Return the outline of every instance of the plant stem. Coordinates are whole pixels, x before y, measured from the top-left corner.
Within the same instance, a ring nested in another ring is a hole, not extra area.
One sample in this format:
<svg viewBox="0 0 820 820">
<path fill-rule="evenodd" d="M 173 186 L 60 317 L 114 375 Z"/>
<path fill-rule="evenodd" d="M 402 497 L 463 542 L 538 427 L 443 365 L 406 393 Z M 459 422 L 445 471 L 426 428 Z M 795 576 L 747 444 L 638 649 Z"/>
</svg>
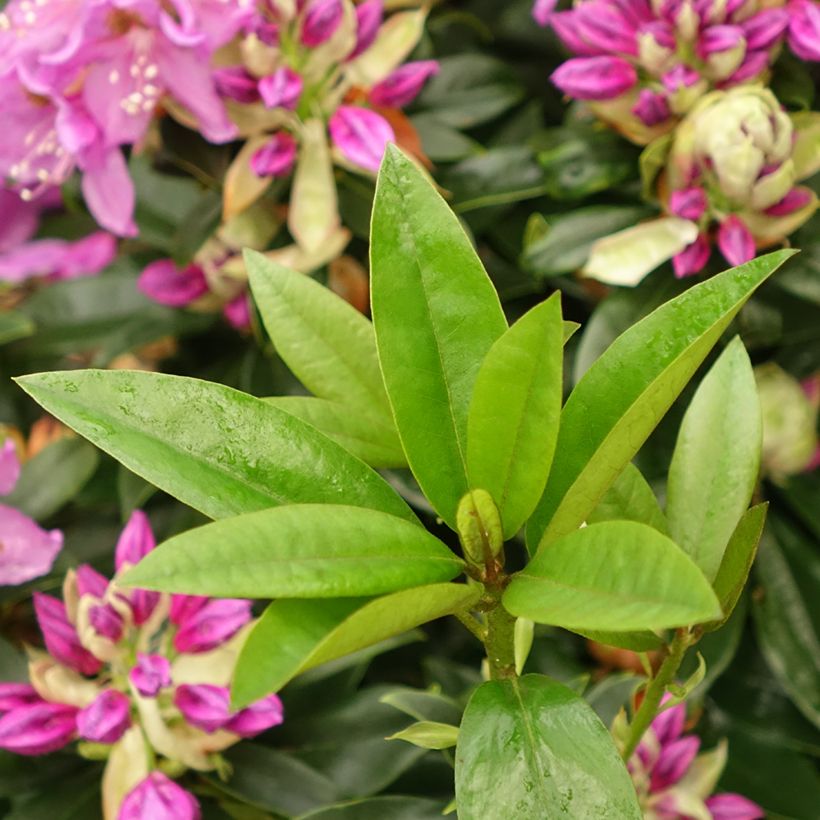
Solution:
<svg viewBox="0 0 820 820">
<path fill-rule="evenodd" d="M 475 617 L 468 612 L 464 611 L 458 611 L 454 613 L 456 618 L 482 643 L 485 643 L 487 636 L 487 631 L 483 624 L 478 621 Z"/>
<path fill-rule="evenodd" d="M 667 655 L 657 673 L 647 686 L 642 703 L 631 721 L 629 736 L 622 752 L 622 757 L 626 762 L 631 757 L 644 734 L 658 713 L 658 708 L 668 685 L 673 682 L 685 654 L 692 642 L 688 629 L 678 629 L 667 651 Z"/>
<path fill-rule="evenodd" d="M 514 637 L 515 619 L 499 602 L 487 613 L 487 634 L 485 643 L 491 679 L 496 680 L 516 678 L 514 647 Z"/>
</svg>

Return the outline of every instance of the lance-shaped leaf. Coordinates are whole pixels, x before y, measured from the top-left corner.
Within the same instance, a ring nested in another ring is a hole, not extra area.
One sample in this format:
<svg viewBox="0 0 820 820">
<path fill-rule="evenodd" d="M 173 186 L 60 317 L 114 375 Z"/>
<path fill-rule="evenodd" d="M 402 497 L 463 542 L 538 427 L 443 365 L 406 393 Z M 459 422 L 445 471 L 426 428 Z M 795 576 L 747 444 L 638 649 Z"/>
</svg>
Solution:
<svg viewBox="0 0 820 820">
<path fill-rule="evenodd" d="M 793 252 L 786 249 L 764 256 L 707 280 L 664 305 L 622 334 L 589 368 L 571 394 L 562 413 L 557 446 L 552 469 L 545 492 L 528 526 L 527 541 L 531 549 L 578 528 L 653 430 L 746 300 Z"/>
<path fill-rule="evenodd" d="M 610 487 L 594 510 L 587 518 L 588 524 L 612 520 L 629 520 L 646 524 L 668 535 L 668 524 L 652 489 L 637 467 L 630 463 Z"/>
<path fill-rule="evenodd" d="M 589 705 L 569 688 L 544 676 L 528 675 L 518 679 L 486 682 L 477 689 L 470 699 L 459 730 L 456 754 L 456 800 L 460 820 L 483 820 L 508 817 L 517 820 L 543 820 L 547 818 L 616 818 L 620 820 L 639 820 L 642 816 L 631 779 L 609 733 Z"/>
<path fill-rule="evenodd" d="M 252 291 L 263 321 L 273 343 L 281 357 L 306 388 L 316 396 L 360 407 L 372 412 L 382 409 L 385 415 L 389 415 L 389 407 L 379 367 L 373 326 L 360 312 L 330 290 L 304 274 L 290 270 L 267 259 L 260 253 L 246 251 L 245 259 Z"/>
<path fill-rule="evenodd" d="M 471 487 L 487 490 L 495 501 L 501 516 L 505 540 L 511 538 L 523 525 L 538 503 L 547 481 L 557 438 L 562 396 L 563 328 L 559 293 L 529 311 L 498 339 L 488 353 L 478 373 L 468 419 L 467 456 L 468 477 Z"/>
<path fill-rule="evenodd" d="M 361 505 L 415 520 L 412 512 L 391 487 L 374 471 L 308 424 L 256 398 L 224 386 L 195 379 L 145 372 L 87 370 L 36 374 L 18 379 L 20 386 L 52 414 L 145 479 L 213 519 L 284 504 L 315 503 Z"/>
<path fill-rule="evenodd" d="M 220 597 L 269 598 L 273 597 L 302 598 L 350 597 L 376 595 L 452 579 L 462 570 L 463 562 L 426 530 L 406 520 L 378 511 L 339 505 L 305 504 L 273 508 L 222 520 L 177 535 L 155 549 L 121 579 L 122 585 L 161 591 Z"/>
<path fill-rule="evenodd" d="M 483 359 L 494 342 L 507 328 L 495 290 L 458 220 L 418 167 L 395 147 L 389 146 L 379 174 L 372 223 L 371 250 L 372 307 L 380 364 L 401 440 L 413 473 L 436 510 L 454 529 L 457 504 L 468 488 L 466 473 L 467 416 L 476 376 Z"/>
<path fill-rule="evenodd" d="M 277 691 L 296 675 L 318 665 L 374 644 L 427 622 L 470 606 L 480 595 L 478 588 L 454 584 L 435 584 L 401 591 L 373 600 L 358 598 L 343 598 L 328 600 L 280 599 L 270 604 L 245 641 L 238 659 L 232 682 L 232 701 L 235 708 L 241 708 L 271 692 Z"/>
<path fill-rule="evenodd" d="M 637 522 L 610 521 L 591 525 L 558 539 L 537 555 L 524 570 L 515 576 L 502 597 L 504 605 L 511 614 L 538 622 L 572 629 L 617 632 L 671 628 L 712 620 L 722 617 L 718 599 L 701 571 L 676 544 L 653 528 Z"/>
<path fill-rule="evenodd" d="M 695 561 L 710 581 L 715 578 L 728 542 L 749 504 L 759 472 L 762 437 L 762 417 L 753 370 L 747 352 L 737 336 L 726 348 L 702 381 L 683 419 L 669 471 L 667 498 L 667 513 L 671 536 Z"/>
</svg>

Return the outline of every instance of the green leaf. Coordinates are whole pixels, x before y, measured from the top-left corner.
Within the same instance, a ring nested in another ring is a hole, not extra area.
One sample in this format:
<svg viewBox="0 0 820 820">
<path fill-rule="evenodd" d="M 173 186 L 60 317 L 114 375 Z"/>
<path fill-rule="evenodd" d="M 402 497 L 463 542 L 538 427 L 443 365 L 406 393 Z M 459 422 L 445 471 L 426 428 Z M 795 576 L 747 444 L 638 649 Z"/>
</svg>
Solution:
<svg viewBox="0 0 820 820">
<path fill-rule="evenodd" d="M 653 528 L 636 522 L 610 521 L 591 525 L 558 539 L 537 555 L 523 571 L 515 576 L 504 594 L 503 604 L 511 614 L 543 623 L 582 630 L 620 631 L 653 630 L 689 625 L 722 617 L 718 600 L 700 570 L 676 544 Z"/>
<path fill-rule="evenodd" d="M 476 375 L 486 353 L 507 327 L 497 296 L 476 253 L 455 216 L 415 164 L 394 147 L 389 146 L 379 175 L 373 213 L 371 255 L 372 307 L 381 367 L 400 437 L 414 476 L 439 514 L 454 528 L 456 507 L 468 488 L 465 463 L 468 410 Z"/>
<path fill-rule="evenodd" d="M 120 584 L 154 590 L 221 597 L 269 598 L 274 597 L 347 597 L 379 594 L 452 579 L 462 570 L 463 562 L 426 530 L 404 519 L 374 510 L 338 505 L 301 504 L 273 508 L 218 521 L 177 535 L 162 544 L 120 579 Z"/>
<path fill-rule="evenodd" d="M 476 588 L 452 584 L 438 584 L 405 590 L 373 600 L 343 598 L 332 600 L 281 599 L 270 604 L 249 635 L 241 650 L 234 673 L 231 690 L 233 707 L 241 708 L 271 692 L 277 691 L 296 675 L 318 665 L 366 647 L 435 619 L 470 606 L 481 594 Z"/>
<path fill-rule="evenodd" d="M 644 652 L 657 650 L 665 644 L 662 638 L 649 630 L 626 632 L 598 631 L 594 630 L 572 630 L 593 641 L 607 645 L 627 649 L 636 652 Z"/>
<path fill-rule="evenodd" d="M 388 737 L 387 740 L 403 740 L 421 748 L 439 750 L 450 748 L 456 745 L 458 737 L 458 726 L 432 721 L 419 721 Z"/>
<path fill-rule="evenodd" d="M 406 459 L 391 418 L 376 416 L 364 410 L 335 401 L 305 396 L 266 397 L 266 403 L 300 419 L 316 428 L 323 434 L 372 467 L 381 468 L 395 468 L 406 467 Z"/>
<path fill-rule="evenodd" d="M 570 689 L 546 677 L 527 674 L 521 679 L 485 682 L 476 690 L 469 702 L 461 724 L 456 755 L 456 794 L 459 820 L 485 820 L 492 818 L 513 817 L 517 820 L 541 820 L 560 817 L 639 820 L 642 816 L 631 780 L 607 730 L 589 706 Z"/>
<path fill-rule="evenodd" d="M 278 353 L 306 388 L 317 396 L 362 408 L 373 413 L 380 407 L 389 418 L 389 407 L 381 376 L 372 324 L 360 313 L 343 299 L 305 274 L 290 270 L 253 251 L 246 251 L 245 258 L 251 288 L 265 326 Z"/>
<path fill-rule="evenodd" d="M 89 370 L 38 374 L 18 378 L 18 384 L 47 410 L 143 478 L 187 504 L 214 519 L 282 504 L 319 503 L 362 505 L 415 520 L 409 508 L 381 477 L 311 426 L 251 396 L 224 386 L 189 378 L 143 372 Z"/>
<path fill-rule="evenodd" d="M 638 468 L 630 462 L 607 491 L 592 513 L 587 518 L 588 524 L 614 520 L 626 520 L 639 522 L 652 527 L 665 535 L 669 535 L 668 524 L 652 489 Z"/>
<path fill-rule="evenodd" d="M 655 189 L 655 183 L 658 176 L 666 165 L 673 138 L 671 133 L 657 138 L 647 145 L 640 154 L 639 163 L 643 197 L 648 201 L 654 201 L 657 197 Z"/>
<path fill-rule="evenodd" d="M 424 798 L 389 795 L 381 797 L 351 801 L 333 806 L 326 807 L 302 816 L 297 820 L 441 820 L 443 814 L 442 803 Z"/>
<path fill-rule="evenodd" d="M 0 315 L 0 345 L 2 345 L 32 335 L 36 329 L 34 323 L 26 316 L 21 313 L 13 311 L 6 311 Z"/>
<path fill-rule="evenodd" d="M 671 536 L 692 558 L 710 581 L 714 580 L 728 542 L 749 504 L 759 472 L 762 437 L 762 423 L 760 403 L 750 360 L 740 339 L 736 336 L 723 352 L 701 382 L 684 416 L 669 471 L 667 495 L 667 514 Z"/>
<path fill-rule="evenodd" d="M 468 418 L 467 467 L 470 486 L 488 491 L 497 505 L 502 520 L 505 541 L 515 535 L 535 508 L 546 484 L 557 439 L 562 397 L 563 328 L 559 293 L 529 311 L 494 343 L 481 366 L 476 381 Z"/>
<path fill-rule="evenodd" d="M 85 441 L 71 437 L 58 440 L 49 445 L 23 464 L 19 480 L 13 491 L 3 499 L 3 504 L 14 507 L 40 522 L 56 512 L 76 495 L 93 475 L 99 460 L 98 452 Z"/>
<path fill-rule="evenodd" d="M 710 630 L 722 626 L 731 615 L 740 597 L 749 575 L 763 530 L 769 502 L 765 502 L 749 509 L 742 517 L 728 543 L 713 584 L 713 588 L 720 602 L 724 617 L 714 625 L 709 625 Z"/>
<path fill-rule="evenodd" d="M 592 365 L 573 390 L 562 413 L 554 464 L 544 495 L 528 527 L 527 541 L 531 549 L 578 528 L 653 430 L 751 293 L 793 253 L 787 250 L 769 254 L 707 280 L 664 305 L 623 333 Z"/>
</svg>

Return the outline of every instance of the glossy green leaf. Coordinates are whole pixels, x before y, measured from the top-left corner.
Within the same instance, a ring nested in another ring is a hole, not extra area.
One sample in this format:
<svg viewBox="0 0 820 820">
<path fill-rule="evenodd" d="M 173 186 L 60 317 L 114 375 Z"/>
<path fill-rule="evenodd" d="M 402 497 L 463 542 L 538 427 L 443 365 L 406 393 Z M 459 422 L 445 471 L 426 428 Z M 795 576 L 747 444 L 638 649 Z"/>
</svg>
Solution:
<svg viewBox="0 0 820 820">
<path fill-rule="evenodd" d="M 487 490 L 496 503 L 502 520 L 505 540 L 511 538 L 523 525 L 538 503 L 547 480 L 557 439 L 562 397 L 563 328 L 559 293 L 529 311 L 496 341 L 488 353 L 478 373 L 468 419 L 467 468 L 470 486 Z"/>
<path fill-rule="evenodd" d="M 713 588 L 720 602 L 724 617 L 709 628 L 717 628 L 728 620 L 736 606 L 745 585 L 755 557 L 765 522 L 768 507 L 768 503 L 762 503 L 748 510 L 742 517 L 728 543 L 714 581 Z"/>
<path fill-rule="evenodd" d="M 432 721 L 419 721 L 388 737 L 387 740 L 401 740 L 426 749 L 440 750 L 450 748 L 456 745 L 458 734 L 458 726 Z"/>
<path fill-rule="evenodd" d="M 623 521 L 610 521 L 587 526 L 555 541 L 537 555 L 523 571 L 515 576 L 504 594 L 503 604 L 512 614 L 542 623 L 584 630 L 620 631 L 653 630 L 689 625 L 722 617 L 718 600 L 702 573 L 686 554 L 667 537 L 645 524 Z"/>
<path fill-rule="evenodd" d="M 457 504 L 468 488 L 465 463 L 468 408 L 480 364 L 495 340 L 506 330 L 506 322 L 493 286 L 458 220 L 418 167 L 395 147 L 388 147 L 379 176 L 372 220 L 371 265 L 372 306 L 380 363 L 400 437 L 414 475 L 438 513 L 453 527 Z"/>
<path fill-rule="evenodd" d="M 664 644 L 663 639 L 652 631 L 646 630 L 639 631 L 619 632 L 591 630 L 573 630 L 591 640 L 610 646 L 627 649 L 636 652 L 645 652 L 660 649 Z"/>
<path fill-rule="evenodd" d="M 607 730 L 586 702 L 568 688 L 544 676 L 528 675 L 515 680 L 486 682 L 477 689 L 470 700 L 461 723 L 456 754 L 456 795 L 459 820 L 487 820 L 491 818 L 514 818 L 518 820 L 541 820 L 560 817 L 611 820 L 639 820 L 642 816 L 632 782 Z"/>
<path fill-rule="evenodd" d="M 222 597 L 272 598 L 345 597 L 379 594 L 452 579 L 462 570 L 463 562 L 426 530 L 406 520 L 379 511 L 339 505 L 299 504 L 268 509 L 218 521 L 180 534 L 162 544 L 119 580 L 124 585 L 162 591 Z"/>
<path fill-rule="evenodd" d="M 710 581 L 714 580 L 729 540 L 749 504 L 759 472 L 762 437 L 762 418 L 755 380 L 748 354 L 739 338 L 735 337 L 720 356 L 702 381 L 688 408 L 681 425 L 669 472 L 667 495 L 667 512 L 671 537 L 692 557 Z"/>
<path fill-rule="evenodd" d="M 668 535 L 668 524 L 652 489 L 635 464 L 629 463 L 607 491 L 592 513 L 587 518 L 588 524 L 612 520 L 627 520 L 647 524 L 662 533 Z"/>
<path fill-rule="evenodd" d="M 244 254 L 251 288 L 265 326 L 278 353 L 306 388 L 319 397 L 363 408 L 373 413 L 380 407 L 387 416 L 389 408 L 379 367 L 373 325 L 357 310 L 329 289 L 304 274 L 290 270 L 269 260 L 261 254 L 249 251 Z"/>
<path fill-rule="evenodd" d="M 786 250 L 764 256 L 707 280 L 664 305 L 622 334 L 596 362 L 590 367 L 571 394 L 563 410 L 553 468 L 544 494 L 528 527 L 527 540 L 531 549 L 576 529 L 594 509 L 608 488 L 631 460 L 751 293 L 794 252 Z"/>
<path fill-rule="evenodd" d="M 188 378 L 144 372 L 90 370 L 37 374 L 20 378 L 17 383 L 48 411 L 137 474 L 187 504 L 215 519 L 283 504 L 306 503 L 350 504 L 370 507 L 415 520 L 409 508 L 380 476 L 311 426 L 261 400 L 221 385 Z"/>
<path fill-rule="evenodd" d="M 377 468 L 397 468 L 406 466 L 406 459 L 391 418 L 376 415 L 340 402 L 305 396 L 283 396 L 264 399 L 267 403 L 310 424 L 366 463 Z"/>
<path fill-rule="evenodd" d="M 469 606 L 476 601 L 480 593 L 476 588 L 452 584 L 435 584 L 402 591 L 373 600 L 344 598 L 325 600 L 280 599 L 270 604 L 249 635 L 241 650 L 232 681 L 232 702 L 238 709 L 280 688 L 301 672 Z"/>
</svg>

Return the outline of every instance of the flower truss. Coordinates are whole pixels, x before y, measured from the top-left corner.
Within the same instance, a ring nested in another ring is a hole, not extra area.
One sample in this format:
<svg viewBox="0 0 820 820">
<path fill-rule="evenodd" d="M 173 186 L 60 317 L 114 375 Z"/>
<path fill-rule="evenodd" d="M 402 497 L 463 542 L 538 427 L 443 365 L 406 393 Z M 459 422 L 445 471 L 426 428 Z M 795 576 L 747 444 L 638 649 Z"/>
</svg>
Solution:
<svg viewBox="0 0 820 820">
<path fill-rule="evenodd" d="M 78 751 L 90 757 L 108 759 L 102 783 L 105 820 L 191 820 L 201 815 L 195 798 L 171 780 L 188 769 L 207 771 L 221 768 L 220 752 L 244 738 L 252 736 L 282 722 L 282 705 L 273 694 L 237 712 L 230 710 L 228 684 L 238 650 L 251 619 L 250 601 L 119 590 L 115 578 L 156 546 L 146 515 L 136 510 L 120 536 L 115 555 L 117 574 L 112 582 L 86 564 L 66 575 L 63 600 L 35 592 L 34 607 L 47 651 L 30 650 L 29 684 L 0 683 L 0 748 L 23 755 L 44 755 L 79 739 Z"/>
</svg>

